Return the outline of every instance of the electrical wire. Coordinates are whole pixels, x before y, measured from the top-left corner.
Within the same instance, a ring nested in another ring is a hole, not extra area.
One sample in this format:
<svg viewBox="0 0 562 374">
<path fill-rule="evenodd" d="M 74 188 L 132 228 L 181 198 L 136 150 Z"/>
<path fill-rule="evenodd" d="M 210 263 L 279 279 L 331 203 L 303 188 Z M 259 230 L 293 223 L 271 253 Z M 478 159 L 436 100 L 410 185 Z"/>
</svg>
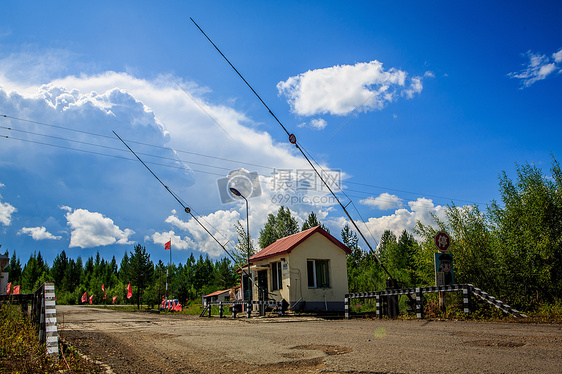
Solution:
<svg viewBox="0 0 562 374">
<path fill-rule="evenodd" d="M 275 172 L 276 168 L 259 164 L 245 162 L 238 160 L 230 159 L 194 152 L 171 148 L 148 143 L 130 140 L 125 140 L 129 143 L 141 145 L 157 149 L 196 156 L 214 160 L 236 164 L 236 166 L 243 165 L 255 167 Z M 471 204 L 482 205 L 483 203 L 470 200 L 455 198 L 397 189 L 386 187 L 345 180 L 345 184 L 385 190 L 439 199 L 445 201 L 454 201 L 463 202 Z M 2 129 L 58 140 L 121 152 L 127 151 L 119 148 L 84 141 L 44 134 L 12 127 L 0 126 L 0 129 Z M 5 115 L 0 115 L 0 118 L 4 118 L 46 126 L 66 131 L 82 133 L 94 137 L 99 137 L 109 139 L 113 141 L 118 140 L 113 137 L 108 137 L 102 134 L 79 130 L 57 125 Z M 135 160 L 130 158 L 117 156 L 105 153 L 90 151 L 43 142 L 9 136 L 2 136 L 4 138 L 81 152 L 104 156 L 129 160 Z M 232 168 L 217 166 L 206 163 L 202 163 L 184 159 L 167 157 L 144 152 L 136 152 L 139 154 L 145 156 L 206 167 L 220 170 L 231 171 Z M 345 191 L 341 186 L 337 185 L 339 192 L 343 194 L 351 201 L 350 197 L 364 198 L 364 196 L 351 195 L 347 192 L 354 192 L 362 194 L 371 195 L 375 192 L 347 188 Z M 301 146 L 301 148 L 322 171 L 326 175 L 330 175 L 331 170 L 327 170 L 318 163 L 306 149 Z M 225 175 L 203 170 L 194 169 L 190 167 L 189 170 L 194 172 L 224 177 Z M 170 165 L 153 162 L 147 162 L 154 165 L 186 170 L 185 166 Z M 379 196 L 378 200 L 387 201 Z M 387 200 L 391 202 L 395 200 Z"/>
</svg>

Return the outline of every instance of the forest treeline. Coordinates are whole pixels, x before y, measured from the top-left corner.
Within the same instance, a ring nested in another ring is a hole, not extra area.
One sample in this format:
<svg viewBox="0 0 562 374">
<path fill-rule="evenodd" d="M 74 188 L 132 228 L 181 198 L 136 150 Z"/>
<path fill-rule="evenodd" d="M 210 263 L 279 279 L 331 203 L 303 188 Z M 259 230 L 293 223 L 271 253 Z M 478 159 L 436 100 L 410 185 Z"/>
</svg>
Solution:
<svg viewBox="0 0 562 374">
<path fill-rule="evenodd" d="M 543 304 L 561 303 L 562 299 L 562 174 L 559 164 L 554 157 L 549 175 L 545 175 L 540 168 L 529 164 L 517 165 L 517 177 L 514 182 L 505 172 L 500 175 L 499 189 L 502 202 L 492 201 L 483 213 L 477 206 L 465 206 L 447 205 L 444 220 L 434 217 L 435 225 L 425 225 L 419 222 L 413 232 L 394 233 L 387 230 L 381 238 L 374 254 L 361 249 L 357 234 L 346 225 L 338 237 L 353 251 L 347 256 L 349 291 L 354 292 L 384 289 L 387 276 L 377 258 L 397 280 L 402 287 L 429 286 L 435 285 L 433 255 L 436 251 L 433 238 L 437 231 L 447 231 L 451 238 L 450 252 L 454 257 L 455 283 L 470 283 L 509 304 L 523 310 L 531 310 Z M 13 252 L 8 270 L 10 282 L 21 285 L 21 292 L 31 292 L 47 280 L 55 282 L 58 303 L 78 304 L 84 292 L 94 295 L 94 304 L 111 303 L 113 296 L 117 296 L 117 303 L 137 303 L 157 305 L 165 291 L 167 270 L 169 278 L 169 295 L 182 301 L 199 299 L 201 295 L 236 285 L 240 281 L 234 263 L 227 258 L 212 260 L 208 257 L 190 255 L 185 263 L 173 264 L 169 267 L 161 261 L 153 263 L 144 246 L 136 245 L 133 250 L 125 254 L 119 264 L 114 257 L 108 261 L 100 257 L 99 252 L 95 257 L 70 259 L 63 250 L 48 267 L 39 252 L 32 254 L 24 267 Z M 313 212 L 300 228 L 288 208 L 281 207 L 276 214 L 270 214 L 257 242 L 261 248 L 284 236 L 321 224 Z M 235 256 L 240 262 L 255 252 L 242 226 L 237 223 L 238 243 L 235 248 Z M 131 282 L 134 298 L 128 300 L 126 287 Z M 107 295 L 104 300 L 103 284 Z"/>
</svg>

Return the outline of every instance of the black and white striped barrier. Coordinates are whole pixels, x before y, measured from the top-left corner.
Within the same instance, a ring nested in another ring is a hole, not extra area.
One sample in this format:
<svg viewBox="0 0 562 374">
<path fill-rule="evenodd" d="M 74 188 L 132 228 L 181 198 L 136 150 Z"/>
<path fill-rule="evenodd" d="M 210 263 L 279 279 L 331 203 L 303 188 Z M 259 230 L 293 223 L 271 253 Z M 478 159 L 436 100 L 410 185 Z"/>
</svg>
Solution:
<svg viewBox="0 0 562 374">
<path fill-rule="evenodd" d="M 351 311 L 350 306 L 352 299 L 357 299 L 376 298 L 376 314 L 378 318 L 382 318 L 382 302 L 381 298 L 388 296 L 401 295 L 414 295 L 416 300 L 416 314 L 417 318 L 423 318 L 423 293 L 450 292 L 454 292 L 463 291 L 463 310 L 465 314 L 470 314 L 470 294 L 473 294 L 506 313 L 511 314 L 517 317 L 527 317 L 526 315 L 512 308 L 508 305 L 477 288 L 470 284 L 456 284 L 458 285 L 427 287 L 422 287 L 406 289 L 397 289 L 346 294 L 345 297 L 345 318 L 349 320 Z"/>
<path fill-rule="evenodd" d="M 492 305 L 506 313 L 512 314 L 517 317 L 521 317 L 526 318 L 527 316 L 515 309 L 492 296 L 478 288 L 474 287 L 471 284 L 472 289 L 472 293 L 476 295 L 476 296 Z"/>
<path fill-rule="evenodd" d="M 224 317 L 224 306 L 231 306 L 232 316 L 234 319 L 238 313 L 238 309 L 241 311 L 242 307 L 236 309 L 236 306 L 244 306 L 245 308 L 247 318 L 251 317 L 252 308 L 250 307 L 250 303 L 246 301 L 224 301 L 220 302 L 206 302 L 208 318 L 212 316 L 211 310 L 213 306 L 219 306 L 219 319 Z M 276 301 L 268 300 L 262 301 L 255 301 L 255 300 L 251 302 L 252 307 L 254 305 L 262 306 L 270 308 L 276 308 L 282 313 L 284 312 L 283 307 L 282 301 Z"/>
</svg>

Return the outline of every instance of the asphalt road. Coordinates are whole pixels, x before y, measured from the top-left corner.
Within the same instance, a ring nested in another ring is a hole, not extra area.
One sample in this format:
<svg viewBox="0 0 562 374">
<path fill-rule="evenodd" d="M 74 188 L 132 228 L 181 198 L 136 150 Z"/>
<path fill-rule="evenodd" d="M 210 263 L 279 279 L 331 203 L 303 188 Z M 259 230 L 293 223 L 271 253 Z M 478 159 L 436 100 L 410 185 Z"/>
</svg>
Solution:
<svg viewBox="0 0 562 374">
<path fill-rule="evenodd" d="M 84 306 L 57 306 L 59 335 L 85 353 L 109 365 L 115 373 L 230 373 L 234 372 L 271 373 L 293 372 L 300 373 L 553 373 L 562 373 L 562 325 L 551 324 L 500 323 L 449 321 L 407 320 L 322 320 L 311 318 L 223 318 L 199 318 L 193 316 L 114 311 Z"/>
</svg>

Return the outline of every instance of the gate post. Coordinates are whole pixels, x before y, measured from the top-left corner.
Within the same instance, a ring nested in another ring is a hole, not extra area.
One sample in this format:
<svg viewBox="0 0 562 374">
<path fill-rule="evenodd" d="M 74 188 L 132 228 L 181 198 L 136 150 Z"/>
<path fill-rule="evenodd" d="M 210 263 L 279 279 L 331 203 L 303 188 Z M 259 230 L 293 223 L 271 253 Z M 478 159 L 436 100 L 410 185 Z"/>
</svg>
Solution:
<svg viewBox="0 0 562 374">
<path fill-rule="evenodd" d="M 219 318 L 223 318 L 223 302 L 221 302 L 223 301 L 219 302 Z"/>
<path fill-rule="evenodd" d="M 381 297 L 380 293 L 376 293 L 376 315 L 378 319 L 382 319 L 381 302 Z"/>
<path fill-rule="evenodd" d="M 344 303 L 345 319 L 350 319 L 350 315 L 349 311 L 350 303 L 349 294 L 346 294 L 345 296 Z"/>
<path fill-rule="evenodd" d="M 418 287 L 417 289 L 416 287 L 416 310 L 417 318 L 419 319 L 423 318 L 423 296 L 422 289 Z"/>
<path fill-rule="evenodd" d="M 250 318 L 251 316 L 251 315 L 252 309 L 251 311 L 252 306 L 251 302 L 248 301 L 246 304 L 247 318 Z"/>
<path fill-rule="evenodd" d="M 465 315 L 470 313 L 470 293 L 469 286 L 467 285 L 462 285 L 463 297 L 463 307 Z"/>
</svg>

